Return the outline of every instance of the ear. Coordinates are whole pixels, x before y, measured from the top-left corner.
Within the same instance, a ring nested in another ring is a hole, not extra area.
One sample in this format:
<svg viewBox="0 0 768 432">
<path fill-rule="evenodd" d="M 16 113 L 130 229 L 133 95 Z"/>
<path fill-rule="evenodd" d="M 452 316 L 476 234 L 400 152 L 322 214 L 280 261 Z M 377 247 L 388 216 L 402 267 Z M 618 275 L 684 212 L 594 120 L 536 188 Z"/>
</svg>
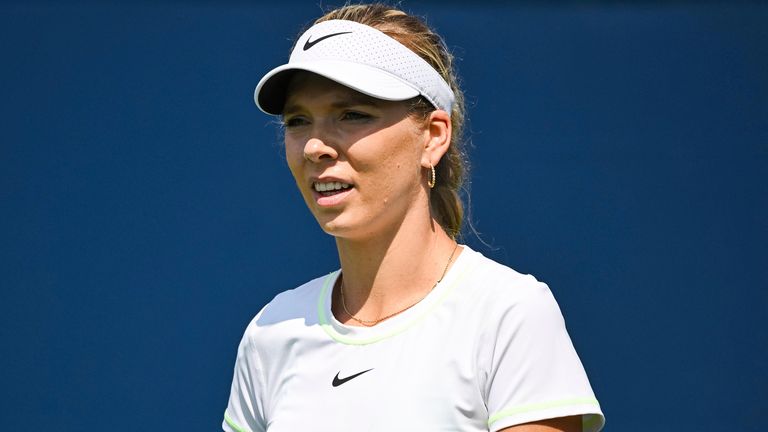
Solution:
<svg viewBox="0 0 768 432">
<path fill-rule="evenodd" d="M 426 133 L 424 149 L 422 155 L 421 163 L 424 168 L 429 168 L 430 164 L 436 167 L 444 154 L 448 151 L 451 141 L 452 129 L 450 116 L 445 110 L 436 110 L 431 112 L 426 122 Z"/>
</svg>

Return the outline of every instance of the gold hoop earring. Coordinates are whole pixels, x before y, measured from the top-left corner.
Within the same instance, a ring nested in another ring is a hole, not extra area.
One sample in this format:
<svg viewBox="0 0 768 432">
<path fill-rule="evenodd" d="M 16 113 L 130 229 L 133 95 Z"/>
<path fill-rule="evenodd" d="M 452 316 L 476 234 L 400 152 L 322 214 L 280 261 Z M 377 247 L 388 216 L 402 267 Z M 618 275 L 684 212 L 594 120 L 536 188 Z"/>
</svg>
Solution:
<svg viewBox="0 0 768 432">
<path fill-rule="evenodd" d="M 434 166 L 430 163 L 430 170 L 431 176 L 427 181 L 428 187 L 429 185 L 430 189 L 434 188 L 434 187 L 436 183 L 436 174 Z"/>
</svg>

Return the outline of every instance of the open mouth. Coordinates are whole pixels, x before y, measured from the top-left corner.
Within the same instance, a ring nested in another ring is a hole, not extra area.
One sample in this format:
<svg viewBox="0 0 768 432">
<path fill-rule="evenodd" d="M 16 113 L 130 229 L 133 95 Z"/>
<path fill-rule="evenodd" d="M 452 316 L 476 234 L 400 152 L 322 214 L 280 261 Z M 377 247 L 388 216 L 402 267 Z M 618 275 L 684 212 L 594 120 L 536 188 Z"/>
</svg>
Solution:
<svg viewBox="0 0 768 432">
<path fill-rule="evenodd" d="M 343 192 L 353 187 L 349 184 L 340 182 L 314 182 L 313 185 L 314 190 L 322 196 L 330 196 L 338 194 Z"/>
</svg>

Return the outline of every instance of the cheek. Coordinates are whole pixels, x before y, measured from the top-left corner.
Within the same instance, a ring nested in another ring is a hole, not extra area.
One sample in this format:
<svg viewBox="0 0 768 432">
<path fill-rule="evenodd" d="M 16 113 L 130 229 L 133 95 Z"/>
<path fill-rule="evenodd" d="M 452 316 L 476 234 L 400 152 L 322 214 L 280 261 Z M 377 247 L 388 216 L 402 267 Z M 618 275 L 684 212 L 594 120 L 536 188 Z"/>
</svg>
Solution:
<svg viewBox="0 0 768 432">
<path fill-rule="evenodd" d="M 376 171 L 375 177 L 381 192 L 389 194 L 395 193 L 400 194 L 406 193 L 419 184 L 420 162 L 420 154 L 417 143 L 409 136 L 396 135 L 387 140 L 388 144 L 387 149 L 377 153 L 372 169 Z M 380 181 L 385 177 L 388 181 Z"/>
<path fill-rule="evenodd" d="M 284 142 L 284 149 L 286 161 L 293 175 L 296 176 L 300 173 L 298 171 L 303 164 L 304 158 L 303 147 L 299 144 L 286 139 Z"/>
</svg>

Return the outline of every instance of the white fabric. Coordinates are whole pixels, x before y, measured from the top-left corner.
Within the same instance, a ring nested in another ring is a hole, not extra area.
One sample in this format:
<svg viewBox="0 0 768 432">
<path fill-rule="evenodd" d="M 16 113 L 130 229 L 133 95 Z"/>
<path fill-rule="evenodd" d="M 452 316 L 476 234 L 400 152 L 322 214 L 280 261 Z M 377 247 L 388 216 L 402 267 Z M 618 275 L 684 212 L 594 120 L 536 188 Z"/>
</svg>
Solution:
<svg viewBox="0 0 768 432">
<path fill-rule="evenodd" d="M 330 312 L 331 291 L 338 272 L 313 280 L 295 289 L 280 294 L 259 313 L 247 329 L 239 347 L 231 393 L 223 424 L 224 431 L 257 431 L 284 432 L 302 430 L 325 431 L 496 431 L 512 425 L 556 417 L 582 415 L 585 432 L 601 430 L 604 420 L 581 363 L 568 336 L 560 311 L 548 287 L 529 275 L 523 275 L 494 262 L 466 247 L 441 283 L 420 304 L 372 328 L 346 326 L 337 321 Z M 331 385 L 335 377 L 344 378 L 372 369 L 336 387 Z"/>
<path fill-rule="evenodd" d="M 258 108 L 269 114 L 280 114 L 286 85 L 288 81 L 277 78 L 281 73 L 291 70 L 304 70 L 316 73 L 367 95 L 384 100 L 407 100 L 421 94 L 436 107 L 450 113 L 455 97 L 450 87 L 435 69 L 411 50 L 380 31 L 357 22 L 342 20 L 329 20 L 312 26 L 298 40 L 287 64 L 273 69 L 262 78 L 255 89 L 254 98 Z"/>
</svg>

